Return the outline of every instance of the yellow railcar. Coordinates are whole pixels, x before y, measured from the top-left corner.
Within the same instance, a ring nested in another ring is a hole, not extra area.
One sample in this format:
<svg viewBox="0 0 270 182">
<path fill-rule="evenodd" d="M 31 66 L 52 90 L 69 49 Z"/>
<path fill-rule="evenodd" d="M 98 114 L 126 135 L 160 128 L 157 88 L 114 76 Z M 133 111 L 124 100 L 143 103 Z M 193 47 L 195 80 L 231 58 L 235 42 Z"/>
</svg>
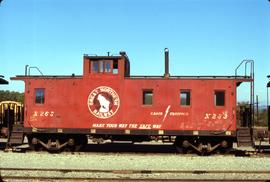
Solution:
<svg viewBox="0 0 270 182">
<path fill-rule="evenodd" d="M 9 127 L 12 127 L 13 124 L 17 124 L 22 122 L 23 120 L 23 104 L 19 102 L 13 101 L 4 101 L 0 102 L 0 122 L 1 136 L 3 137 L 7 137 L 8 135 Z"/>
</svg>

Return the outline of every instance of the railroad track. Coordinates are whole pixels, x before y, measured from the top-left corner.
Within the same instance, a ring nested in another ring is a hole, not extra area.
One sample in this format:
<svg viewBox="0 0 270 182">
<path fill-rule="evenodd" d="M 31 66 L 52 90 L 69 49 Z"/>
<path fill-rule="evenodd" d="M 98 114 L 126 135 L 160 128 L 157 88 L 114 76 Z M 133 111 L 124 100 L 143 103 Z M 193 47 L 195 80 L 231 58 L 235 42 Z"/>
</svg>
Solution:
<svg viewBox="0 0 270 182">
<path fill-rule="evenodd" d="M 31 168 L 0 168 L 0 180 L 7 182 L 10 181 L 64 181 L 133 181 L 166 181 L 231 181 L 268 181 L 270 178 L 270 170 L 260 171 L 255 170 L 253 171 L 239 171 L 233 170 L 229 171 L 209 170 L 202 171 L 200 170 L 146 170 L 105 170 L 71 169 L 57 169 L 49 168 L 45 169 Z"/>
</svg>

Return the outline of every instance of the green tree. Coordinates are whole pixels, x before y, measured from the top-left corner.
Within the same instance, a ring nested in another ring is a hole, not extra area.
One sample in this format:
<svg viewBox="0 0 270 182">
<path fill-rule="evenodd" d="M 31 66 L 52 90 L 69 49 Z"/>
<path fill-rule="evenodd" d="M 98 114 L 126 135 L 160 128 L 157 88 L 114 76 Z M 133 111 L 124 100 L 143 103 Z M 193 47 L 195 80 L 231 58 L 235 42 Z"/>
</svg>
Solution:
<svg viewBox="0 0 270 182">
<path fill-rule="evenodd" d="M 17 92 L 13 91 L 7 91 L 9 90 L 3 91 L 5 90 L 0 90 L 0 102 L 3 101 L 14 101 L 23 103 L 24 101 L 24 93 Z"/>
</svg>

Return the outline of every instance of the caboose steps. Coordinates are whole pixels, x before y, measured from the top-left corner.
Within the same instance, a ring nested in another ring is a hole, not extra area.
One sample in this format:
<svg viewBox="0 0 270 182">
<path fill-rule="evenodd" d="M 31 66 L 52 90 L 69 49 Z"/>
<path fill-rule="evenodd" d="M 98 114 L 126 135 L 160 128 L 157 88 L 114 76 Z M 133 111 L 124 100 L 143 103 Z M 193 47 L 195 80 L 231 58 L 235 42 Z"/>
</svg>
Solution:
<svg viewBox="0 0 270 182">
<path fill-rule="evenodd" d="M 8 144 L 11 146 L 17 145 L 21 145 L 23 143 L 24 135 L 23 130 L 23 126 L 20 124 L 17 124 L 13 125 L 11 133 L 9 138 L 8 139 Z"/>
<path fill-rule="evenodd" d="M 237 131 L 237 146 L 240 147 L 246 147 L 253 146 L 253 142 L 250 128 L 246 127 L 240 127 L 242 128 L 238 128 Z"/>
</svg>

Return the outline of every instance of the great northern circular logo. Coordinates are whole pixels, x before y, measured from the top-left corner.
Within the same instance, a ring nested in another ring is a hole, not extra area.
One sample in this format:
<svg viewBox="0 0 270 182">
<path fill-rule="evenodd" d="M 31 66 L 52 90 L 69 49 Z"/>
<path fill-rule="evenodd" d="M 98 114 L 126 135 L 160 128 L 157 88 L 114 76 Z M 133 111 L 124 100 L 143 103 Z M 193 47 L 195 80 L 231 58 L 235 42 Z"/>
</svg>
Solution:
<svg viewBox="0 0 270 182">
<path fill-rule="evenodd" d="M 109 87 L 105 86 L 101 86 L 96 88 L 89 94 L 88 101 L 88 106 L 89 110 L 95 117 L 103 119 L 109 118 L 113 116 L 117 111 L 120 105 L 120 99 L 116 91 L 113 89 Z"/>
</svg>

